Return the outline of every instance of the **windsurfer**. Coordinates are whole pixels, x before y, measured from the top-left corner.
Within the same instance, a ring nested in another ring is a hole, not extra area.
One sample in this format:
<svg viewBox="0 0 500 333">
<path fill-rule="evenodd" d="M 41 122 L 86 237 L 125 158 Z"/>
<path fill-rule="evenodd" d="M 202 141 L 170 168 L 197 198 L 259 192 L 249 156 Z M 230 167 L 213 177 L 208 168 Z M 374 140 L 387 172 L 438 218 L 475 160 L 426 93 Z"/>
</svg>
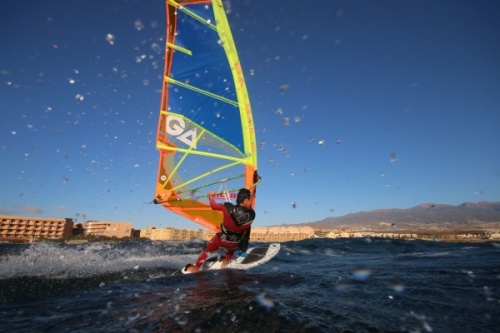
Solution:
<svg viewBox="0 0 500 333">
<path fill-rule="evenodd" d="M 236 202 L 236 206 L 229 202 L 221 204 L 215 202 L 215 192 L 209 192 L 207 196 L 212 209 L 222 211 L 223 215 L 223 221 L 221 225 L 220 230 L 209 242 L 199 256 L 195 264 L 188 264 L 183 270 L 183 272 L 190 273 L 197 272 L 207 258 L 207 253 L 213 252 L 223 247 L 227 250 L 221 266 L 226 267 L 238 245 L 243 252 L 247 250 L 251 225 L 256 216 L 255 212 L 252 208 L 253 201 L 251 192 L 245 188 L 238 191 Z"/>
</svg>

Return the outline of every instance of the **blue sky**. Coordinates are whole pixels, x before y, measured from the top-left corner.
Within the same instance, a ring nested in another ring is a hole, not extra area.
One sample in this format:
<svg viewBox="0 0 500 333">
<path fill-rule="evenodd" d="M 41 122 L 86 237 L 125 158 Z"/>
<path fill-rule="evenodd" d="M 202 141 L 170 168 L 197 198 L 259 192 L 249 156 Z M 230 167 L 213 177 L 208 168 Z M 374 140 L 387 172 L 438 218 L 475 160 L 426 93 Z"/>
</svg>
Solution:
<svg viewBox="0 0 500 333">
<path fill-rule="evenodd" d="M 256 1 L 230 1 L 231 11 L 228 16 L 247 80 L 260 146 L 258 167 L 263 179 L 258 191 L 256 226 L 309 222 L 360 211 L 387 208 L 406 208 L 429 202 L 449 204 L 500 200 L 500 4 L 496 1 L 319 1 L 307 3 L 280 0 Z M 132 221 L 135 228 L 158 227 L 198 228 L 195 224 L 147 202 L 153 200 L 158 154 L 155 147 L 156 122 L 159 109 L 165 26 L 164 1 L 154 0 L 132 1 L 118 0 L 77 2 L 57 0 L 45 1 L 2 2 L 0 6 L 0 115 L 0 151 L 1 171 L 0 214 L 73 218 L 80 222 L 92 220 Z"/>
</svg>

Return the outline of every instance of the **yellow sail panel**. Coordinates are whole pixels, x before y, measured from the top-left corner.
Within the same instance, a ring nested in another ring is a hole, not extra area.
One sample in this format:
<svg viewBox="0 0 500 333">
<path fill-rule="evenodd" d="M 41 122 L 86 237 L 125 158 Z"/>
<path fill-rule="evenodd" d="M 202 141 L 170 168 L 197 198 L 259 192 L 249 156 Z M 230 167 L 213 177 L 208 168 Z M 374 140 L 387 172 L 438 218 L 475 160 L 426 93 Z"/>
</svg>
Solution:
<svg viewBox="0 0 500 333">
<path fill-rule="evenodd" d="M 217 232 L 223 219 L 220 212 L 211 210 L 205 197 L 208 192 L 226 193 L 219 198 L 235 198 L 238 189 L 247 188 L 254 193 L 258 182 L 256 140 L 251 107 L 242 70 L 222 1 L 212 0 L 166 0 L 167 23 L 165 49 L 165 67 L 156 144 L 160 155 L 154 202 L 162 205 L 169 210 Z"/>
</svg>

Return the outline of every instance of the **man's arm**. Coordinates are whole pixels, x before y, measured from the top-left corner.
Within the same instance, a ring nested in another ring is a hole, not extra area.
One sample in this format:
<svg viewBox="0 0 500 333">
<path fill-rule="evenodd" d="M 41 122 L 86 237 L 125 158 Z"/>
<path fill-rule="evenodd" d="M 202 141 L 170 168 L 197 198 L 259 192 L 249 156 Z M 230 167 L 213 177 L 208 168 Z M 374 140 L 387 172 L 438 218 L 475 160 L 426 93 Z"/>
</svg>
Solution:
<svg viewBox="0 0 500 333">
<path fill-rule="evenodd" d="M 211 191 L 207 193 L 207 196 L 209 200 L 209 203 L 212 209 L 216 210 L 223 211 L 224 207 L 225 206 L 216 202 L 215 201 L 215 193 Z"/>
</svg>

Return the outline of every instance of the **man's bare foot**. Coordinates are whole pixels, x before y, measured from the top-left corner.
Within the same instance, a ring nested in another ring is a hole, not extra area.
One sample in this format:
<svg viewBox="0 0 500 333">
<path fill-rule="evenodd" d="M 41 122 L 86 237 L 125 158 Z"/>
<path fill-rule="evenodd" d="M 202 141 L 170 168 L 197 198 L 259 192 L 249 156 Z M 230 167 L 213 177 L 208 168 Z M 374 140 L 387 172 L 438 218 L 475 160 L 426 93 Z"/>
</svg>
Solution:
<svg viewBox="0 0 500 333">
<path fill-rule="evenodd" d="M 228 264 L 228 260 L 227 259 L 223 259 L 221 264 L 221 268 L 225 268 Z"/>
<path fill-rule="evenodd" d="M 198 269 L 194 266 L 190 266 L 187 270 L 188 272 L 193 273 L 198 271 Z"/>
<path fill-rule="evenodd" d="M 184 271 L 190 273 L 194 273 L 198 271 L 198 268 L 195 266 L 191 264 L 187 264 L 184 269 Z"/>
</svg>

